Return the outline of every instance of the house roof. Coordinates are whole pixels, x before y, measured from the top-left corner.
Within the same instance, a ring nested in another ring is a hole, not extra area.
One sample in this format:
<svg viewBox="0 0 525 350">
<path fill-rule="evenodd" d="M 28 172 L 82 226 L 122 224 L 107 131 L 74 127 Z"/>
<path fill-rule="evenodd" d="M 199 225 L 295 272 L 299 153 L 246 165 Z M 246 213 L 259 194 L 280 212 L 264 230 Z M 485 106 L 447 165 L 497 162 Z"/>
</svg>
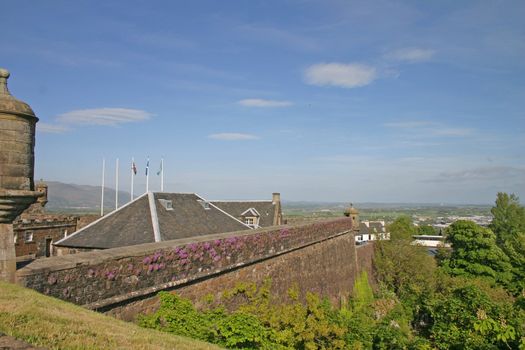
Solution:
<svg viewBox="0 0 525 350">
<path fill-rule="evenodd" d="M 208 201 L 196 194 L 170 193 L 155 193 L 149 192 L 111 213 L 101 218 L 71 235 L 55 243 L 58 247 L 83 248 L 94 248 L 103 249 L 184 238 L 211 234 L 244 230 L 251 228 L 227 212 L 211 203 L 207 209 L 200 203 Z M 165 204 L 171 201 L 171 209 Z"/>
<path fill-rule="evenodd" d="M 275 208 L 275 204 L 270 200 L 266 201 L 212 201 L 213 204 L 236 218 L 240 218 L 246 215 L 250 209 L 254 209 L 259 215 L 259 227 L 266 227 L 274 225 Z"/>
<path fill-rule="evenodd" d="M 386 232 L 386 228 L 383 221 L 365 221 L 360 223 L 359 234 L 367 234 L 384 233 Z"/>
</svg>

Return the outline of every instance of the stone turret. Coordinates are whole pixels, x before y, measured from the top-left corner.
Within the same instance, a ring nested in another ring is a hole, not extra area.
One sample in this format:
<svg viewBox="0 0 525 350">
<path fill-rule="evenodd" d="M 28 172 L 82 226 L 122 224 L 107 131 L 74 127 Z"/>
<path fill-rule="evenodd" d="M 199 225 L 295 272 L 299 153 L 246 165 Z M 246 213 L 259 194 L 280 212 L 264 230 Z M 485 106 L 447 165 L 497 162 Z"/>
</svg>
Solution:
<svg viewBox="0 0 525 350">
<path fill-rule="evenodd" d="M 352 218 L 352 227 L 354 231 L 359 231 L 360 222 L 359 219 L 359 212 L 355 207 L 354 208 L 352 203 L 350 203 L 350 206 L 345 210 L 344 215 Z"/>
<path fill-rule="evenodd" d="M 7 80 L 10 74 L 7 70 L 0 68 L 0 280 L 5 280 L 13 282 L 16 265 L 12 221 L 30 205 L 35 202 L 41 194 L 35 191 L 33 181 L 34 163 L 35 127 L 38 120 L 29 105 L 13 97 L 7 87 Z"/>
</svg>

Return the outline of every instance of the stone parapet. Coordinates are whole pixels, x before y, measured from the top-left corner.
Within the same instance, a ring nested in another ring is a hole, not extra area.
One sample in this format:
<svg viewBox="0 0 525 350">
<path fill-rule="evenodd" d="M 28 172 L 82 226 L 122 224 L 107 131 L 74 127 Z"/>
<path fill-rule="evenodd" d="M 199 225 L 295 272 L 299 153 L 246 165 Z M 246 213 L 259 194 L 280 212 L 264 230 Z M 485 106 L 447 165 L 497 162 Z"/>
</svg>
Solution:
<svg viewBox="0 0 525 350">
<path fill-rule="evenodd" d="M 49 295 L 94 309 L 99 309 L 134 298 L 150 295 L 158 291 L 171 288 L 232 270 L 306 247 L 351 232 L 352 222 L 349 217 L 333 220 L 321 221 L 302 225 L 273 227 L 262 229 L 204 236 L 156 243 L 152 243 L 55 257 L 35 261 L 17 272 L 17 283 L 45 294 Z"/>
</svg>

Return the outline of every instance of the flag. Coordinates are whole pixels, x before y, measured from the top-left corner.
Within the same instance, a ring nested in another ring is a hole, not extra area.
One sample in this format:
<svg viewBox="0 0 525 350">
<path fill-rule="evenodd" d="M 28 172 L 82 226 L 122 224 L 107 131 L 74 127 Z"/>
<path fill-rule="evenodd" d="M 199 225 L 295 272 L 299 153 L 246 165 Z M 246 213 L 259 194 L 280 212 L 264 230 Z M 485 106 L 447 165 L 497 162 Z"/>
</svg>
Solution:
<svg viewBox="0 0 525 350">
<path fill-rule="evenodd" d="M 134 161 L 132 161 L 132 163 L 131 168 L 134 175 L 138 174 L 137 173 L 137 170 L 136 165 Z"/>
<path fill-rule="evenodd" d="M 163 162 L 161 161 L 159 169 L 157 173 L 157 175 L 160 175 L 162 173 L 163 169 Z"/>
<path fill-rule="evenodd" d="M 145 175 L 147 176 L 148 175 L 149 167 L 149 159 L 148 157 L 145 171 Z"/>
</svg>

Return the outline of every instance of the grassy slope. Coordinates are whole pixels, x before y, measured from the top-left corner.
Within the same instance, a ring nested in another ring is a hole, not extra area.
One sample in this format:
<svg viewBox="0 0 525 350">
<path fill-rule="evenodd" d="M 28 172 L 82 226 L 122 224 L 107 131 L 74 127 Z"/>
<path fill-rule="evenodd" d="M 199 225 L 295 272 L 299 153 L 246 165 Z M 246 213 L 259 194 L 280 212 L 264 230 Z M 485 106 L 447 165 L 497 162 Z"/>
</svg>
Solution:
<svg viewBox="0 0 525 350">
<path fill-rule="evenodd" d="M 218 349 L 216 346 L 189 339 L 138 327 L 134 324 L 128 323 L 52 298 L 42 295 L 31 290 L 14 285 L 0 282 L 0 331 L 32 344 L 52 349 Z"/>
</svg>

